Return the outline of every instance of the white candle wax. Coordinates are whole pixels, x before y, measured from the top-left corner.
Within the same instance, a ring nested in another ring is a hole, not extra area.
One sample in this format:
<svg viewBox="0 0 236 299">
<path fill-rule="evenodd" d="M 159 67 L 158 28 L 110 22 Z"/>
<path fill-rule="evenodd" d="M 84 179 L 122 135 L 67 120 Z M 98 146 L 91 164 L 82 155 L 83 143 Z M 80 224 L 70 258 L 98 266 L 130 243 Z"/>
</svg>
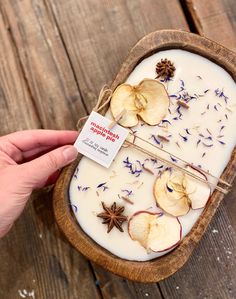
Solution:
<svg viewBox="0 0 236 299">
<path fill-rule="evenodd" d="M 236 134 L 235 130 L 236 124 L 235 110 L 236 104 L 236 86 L 234 81 L 226 71 L 214 63 L 198 55 L 182 50 L 166 50 L 155 54 L 145 59 L 136 67 L 127 80 L 132 85 L 137 84 L 145 78 L 156 78 L 155 66 L 163 57 L 172 61 L 176 68 L 175 74 L 171 81 L 164 82 L 170 97 L 170 111 L 162 125 L 168 124 L 168 132 L 159 126 L 149 126 L 140 121 L 139 125 L 131 129 L 139 136 L 156 144 L 153 135 L 168 135 L 170 142 L 161 142 L 164 149 L 190 163 L 201 166 L 205 170 L 209 170 L 211 174 L 219 177 L 227 164 L 236 141 Z M 71 204 L 79 224 L 86 233 L 100 245 L 114 254 L 124 259 L 142 261 L 153 259 L 168 252 L 154 253 L 148 253 L 138 242 L 131 239 L 127 230 L 127 223 L 123 224 L 124 233 L 115 228 L 108 234 L 107 228 L 97 216 L 102 210 L 101 201 L 105 202 L 109 207 L 114 201 L 119 205 L 125 206 L 125 215 L 129 217 L 134 213 L 141 210 L 158 211 L 153 193 L 153 186 L 161 164 L 152 162 L 149 157 L 132 148 L 122 148 L 111 167 L 107 169 L 84 157 L 81 160 L 70 185 L 69 192 Z M 204 209 L 191 210 L 187 215 L 179 217 L 183 231 L 183 238 L 188 233 Z M 178 105 L 176 98 L 191 97 L 189 103 L 189 109 L 180 108 L 177 112 Z M 148 166 L 153 169 L 154 175 L 144 170 L 140 164 L 149 158 Z M 131 173 L 125 162 L 127 158 L 139 172 Z M 121 196 L 127 196 L 130 191 L 129 199 L 135 203 L 133 205 L 123 200 Z M 107 116 L 111 116 L 108 111 Z"/>
</svg>

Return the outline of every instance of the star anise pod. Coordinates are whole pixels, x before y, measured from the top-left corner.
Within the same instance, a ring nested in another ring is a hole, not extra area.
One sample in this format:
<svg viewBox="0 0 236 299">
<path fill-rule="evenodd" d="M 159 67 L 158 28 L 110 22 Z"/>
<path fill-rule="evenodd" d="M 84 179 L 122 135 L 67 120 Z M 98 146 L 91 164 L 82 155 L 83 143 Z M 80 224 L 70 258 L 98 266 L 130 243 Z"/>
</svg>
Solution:
<svg viewBox="0 0 236 299">
<path fill-rule="evenodd" d="M 161 61 L 157 63 L 156 68 L 157 77 L 155 78 L 164 77 L 173 77 L 174 75 L 175 69 L 176 69 L 174 65 L 171 61 L 166 58 L 165 59 L 161 59 Z"/>
<path fill-rule="evenodd" d="M 124 210 L 124 207 L 118 207 L 116 206 L 116 202 L 113 203 L 110 208 L 106 206 L 104 202 L 102 202 L 102 205 L 105 212 L 100 213 L 96 216 L 103 219 L 103 224 L 107 224 L 108 226 L 107 233 L 108 233 L 112 230 L 114 226 L 122 232 L 123 232 L 122 226 L 123 222 L 127 221 L 127 217 L 123 215 L 122 214 Z"/>
</svg>

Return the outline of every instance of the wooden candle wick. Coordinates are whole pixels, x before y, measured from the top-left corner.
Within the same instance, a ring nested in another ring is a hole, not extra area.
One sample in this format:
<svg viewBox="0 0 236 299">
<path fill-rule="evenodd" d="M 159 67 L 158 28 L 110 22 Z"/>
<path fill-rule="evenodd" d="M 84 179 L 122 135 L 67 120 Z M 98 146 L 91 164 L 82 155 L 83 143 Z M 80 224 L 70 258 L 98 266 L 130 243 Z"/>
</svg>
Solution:
<svg viewBox="0 0 236 299">
<path fill-rule="evenodd" d="M 225 181 L 216 177 L 205 171 L 201 169 L 199 171 L 217 180 L 221 184 L 226 186 L 226 188 L 223 188 L 219 186 L 204 179 L 182 167 L 178 165 L 173 162 L 169 161 L 164 158 L 161 157 L 157 154 L 151 152 L 147 150 L 142 147 L 135 144 L 126 140 L 125 143 L 141 152 L 146 154 L 153 158 L 157 159 L 162 162 L 169 166 L 181 171 L 185 173 L 191 177 L 210 186 L 223 193 L 224 194 L 228 194 L 229 190 L 232 185 Z M 157 149 L 166 153 L 168 153 L 168 152 L 160 148 L 137 136 L 134 136 L 139 139 L 140 139 L 146 143 L 150 144 L 151 145 Z M 183 160 L 175 156 L 178 159 L 190 166 L 192 166 L 190 164 Z M 194 168 L 199 169 L 198 167 L 193 166 Z M 134 134 L 129 133 L 132 135 Z"/>
</svg>

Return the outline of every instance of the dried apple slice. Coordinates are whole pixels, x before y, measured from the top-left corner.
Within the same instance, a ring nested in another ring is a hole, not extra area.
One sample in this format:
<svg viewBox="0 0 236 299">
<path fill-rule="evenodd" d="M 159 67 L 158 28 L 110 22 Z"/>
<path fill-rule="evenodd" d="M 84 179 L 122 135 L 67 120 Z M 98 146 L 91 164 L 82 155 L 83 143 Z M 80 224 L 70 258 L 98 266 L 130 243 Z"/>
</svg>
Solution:
<svg viewBox="0 0 236 299">
<path fill-rule="evenodd" d="M 169 103 L 169 98 L 164 85 L 157 81 L 153 79 L 145 79 L 135 86 L 127 84 L 122 84 L 117 87 L 112 96 L 110 106 L 112 114 L 115 119 L 124 111 L 126 112 L 121 117 L 118 122 L 123 126 L 128 127 L 132 127 L 138 124 L 138 115 L 147 123 L 150 125 L 157 125 L 166 115 L 168 111 Z"/>
<path fill-rule="evenodd" d="M 182 216 L 187 214 L 190 208 L 194 209 L 198 209 L 203 208 L 206 204 L 210 196 L 211 192 L 210 187 L 206 184 L 188 175 L 181 172 L 172 170 L 173 171 L 165 171 L 162 175 L 157 178 L 154 187 L 154 194 L 157 204 L 161 208 L 166 212 L 174 216 Z M 192 167 L 188 166 L 186 169 L 201 178 L 206 180 L 206 177 L 199 171 Z"/>
<path fill-rule="evenodd" d="M 190 208 L 189 200 L 185 192 L 183 185 L 184 175 L 180 172 L 172 172 L 168 170 L 164 172 L 163 171 L 162 175 L 157 178 L 154 187 L 154 196 L 159 207 L 168 213 L 174 216 L 182 216 L 187 214 Z"/>
<path fill-rule="evenodd" d="M 209 199 L 211 194 L 211 190 L 209 186 L 205 183 L 197 180 L 186 174 L 184 179 L 183 184 L 185 187 L 186 192 L 191 202 L 191 208 L 193 209 L 197 209 L 204 208 Z M 186 169 L 196 175 L 205 180 L 207 180 L 206 176 L 199 171 L 194 168 L 190 166 L 189 165 Z"/>
<path fill-rule="evenodd" d="M 156 217 L 161 213 L 157 214 L 145 211 L 141 211 L 136 213 L 130 218 L 130 219 L 128 223 L 128 231 L 130 235 L 130 236 L 133 240 L 137 240 L 144 248 L 147 248 L 148 237 L 150 229 L 150 223 L 152 219 L 156 219 Z"/>
<path fill-rule="evenodd" d="M 148 238 L 148 246 L 152 251 L 159 252 L 165 251 L 170 249 L 176 246 L 180 241 L 182 237 L 182 228 L 180 223 L 177 217 L 173 217 L 169 215 L 165 214 L 163 214 L 157 218 L 155 222 L 151 225 L 150 232 Z"/>
<path fill-rule="evenodd" d="M 143 120 L 144 121 L 150 125 L 156 125 L 160 123 L 165 117 L 168 111 L 169 105 L 169 98 L 165 88 L 164 85 L 157 81 L 152 79 L 146 79 L 139 83 L 137 87 L 137 91 L 147 100 L 147 103 L 144 110 L 143 108 L 138 114 Z"/>
<path fill-rule="evenodd" d="M 129 221 L 128 226 L 128 230 L 131 238 L 137 241 L 145 248 L 149 251 L 160 252 L 168 250 L 172 248 L 178 244 L 182 237 L 182 228 L 178 218 L 166 214 L 160 213 L 152 213 L 145 211 L 139 211 L 132 216 Z"/>
<path fill-rule="evenodd" d="M 114 118 L 118 117 L 125 109 L 125 112 L 118 122 L 122 125 L 126 127 L 132 127 L 138 124 L 137 111 L 138 111 L 136 106 L 134 102 L 135 98 L 135 93 L 133 92 L 133 88 L 131 85 L 127 84 L 120 84 L 116 89 L 113 94 L 110 105 L 111 111 Z"/>
</svg>

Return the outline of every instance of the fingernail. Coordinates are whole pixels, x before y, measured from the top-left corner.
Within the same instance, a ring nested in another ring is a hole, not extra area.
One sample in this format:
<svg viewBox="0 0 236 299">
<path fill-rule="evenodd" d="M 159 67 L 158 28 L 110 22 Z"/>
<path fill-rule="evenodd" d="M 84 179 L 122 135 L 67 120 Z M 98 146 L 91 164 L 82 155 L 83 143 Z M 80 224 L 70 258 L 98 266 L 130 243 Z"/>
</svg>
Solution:
<svg viewBox="0 0 236 299">
<path fill-rule="evenodd" d="M 65 159 L 68 163 L 71 162 L 75 160 L 78 154 L 78 153 L 77 149 L 73 146 L 69 146 L 71 147 L 68 147 L 63 150 L 63 154 L 65 158 Z"/>
</svg>

